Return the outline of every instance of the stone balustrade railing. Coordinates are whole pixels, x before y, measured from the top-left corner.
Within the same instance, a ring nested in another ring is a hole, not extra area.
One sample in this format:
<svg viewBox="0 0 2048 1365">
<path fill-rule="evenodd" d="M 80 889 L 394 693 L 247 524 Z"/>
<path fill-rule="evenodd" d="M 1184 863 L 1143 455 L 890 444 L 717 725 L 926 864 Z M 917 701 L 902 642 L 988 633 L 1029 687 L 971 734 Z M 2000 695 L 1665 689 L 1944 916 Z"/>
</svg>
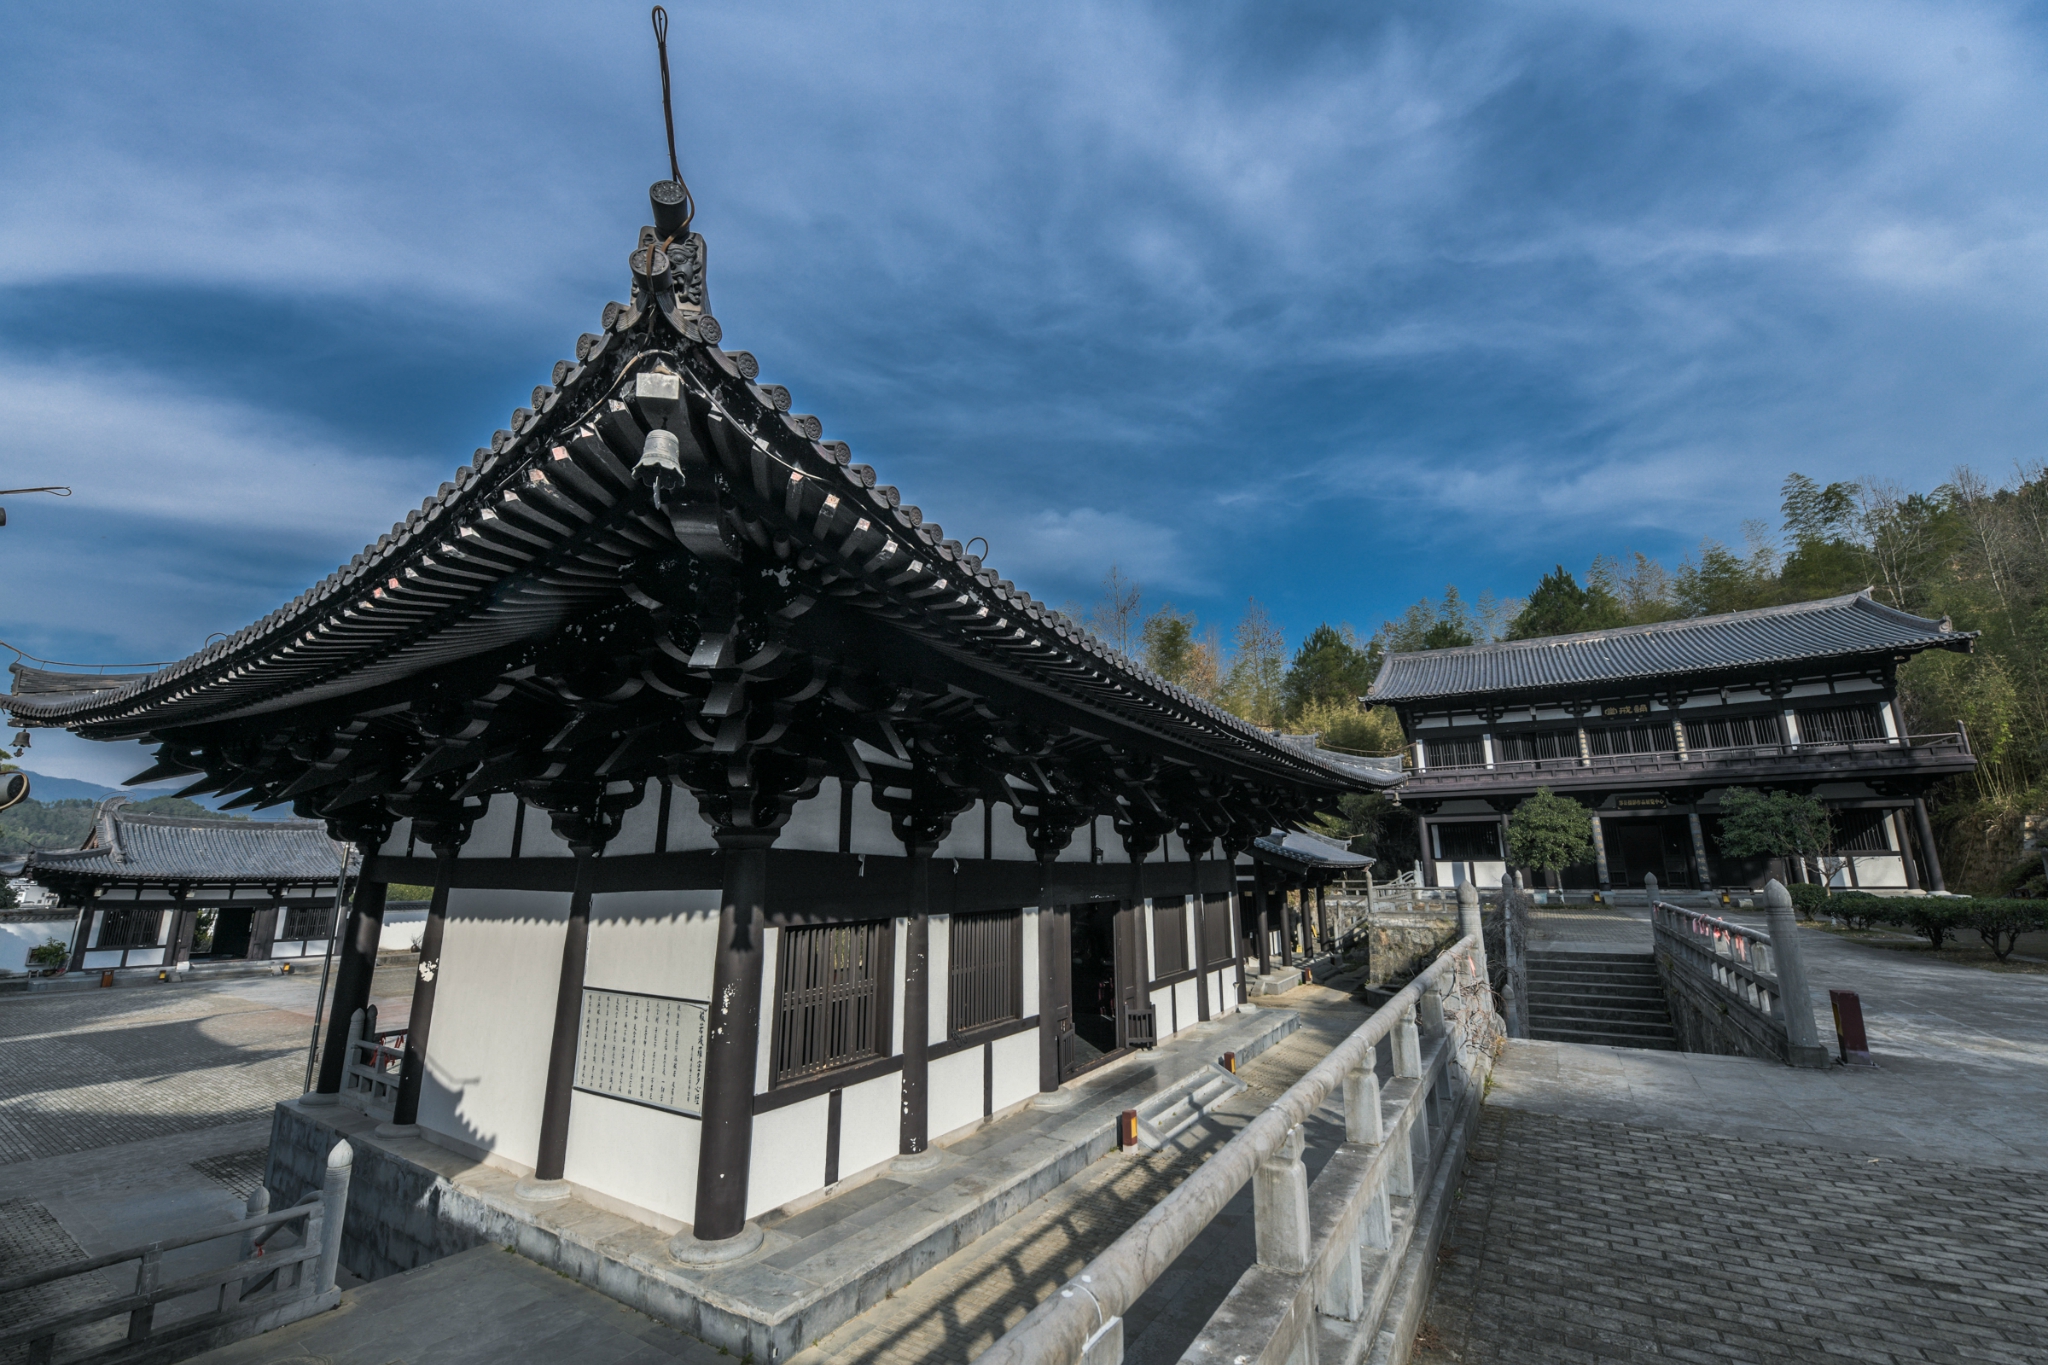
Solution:
<svg viewBox="0 0 2048 1365">
<path fill-rule="evenodd" d="M 1770 926 L 1768 932 L 1654 899 L 1651 906 L 1656 960 L 1682 1044 L 1687 1051 L 1768 1058 L 1799 1066 L 1827 1066 L 1828 1054 L 1818 1045 L 1817 1028 L 1798 947 L 1790 897 L 1781 884 L 1772 880 L 1764 891 Z"/>
<path fill-rule="evenodd" d="M 1186 1358 L 1246 1363 L 1358 1359 L 1386 1333 L 1405 1347 L 1419 1322 L 1434 1250 L 1500 1031 L 1487 980 L 1476 894 L 1460 900 L 1461 938 L 1083 1270 L 978 1358 L 978 1365 L 1117 1365 L 1123 1358 L 1123 1315 L 1208 1228 L 1246 1182 L 1253 1184 L 1256 1258 L 1189 1348 Z M 1303 1159 L 1305 1121 L 1341 1092 L 1346 1139 L 1311 1183 Z M 1393 1079 L 1383 1087 L 1376 1072 L 1381 1043 L 1390 1045 Z"/>
</svg>

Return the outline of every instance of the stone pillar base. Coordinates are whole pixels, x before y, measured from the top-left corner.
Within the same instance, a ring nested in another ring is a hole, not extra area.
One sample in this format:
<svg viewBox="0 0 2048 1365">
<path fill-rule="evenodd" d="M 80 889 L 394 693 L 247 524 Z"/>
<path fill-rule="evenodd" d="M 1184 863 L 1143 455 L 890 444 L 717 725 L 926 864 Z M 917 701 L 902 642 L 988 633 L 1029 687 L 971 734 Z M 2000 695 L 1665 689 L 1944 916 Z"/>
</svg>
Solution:
<svg viewBox="0 0 2048 1365">
<path fill-rule="evenodd" d="M 902 1154 L 892 1160 L 891 1165 L 892 1171 L 903 1173 L 914 1173 L 932 1170 L 940 1164 L 940 1153 L 935 1149 L 928 1148 L 924 1151 L 912 1154 Z"/>
<path fill-rule="evenodd" d="M 565 1180 L 547 1180 L 528 1177 L 520 1180 L 515 1184 L 513 1192 L 515 1197 L 528 1202 L 556 1202 L 569 1199 L 572 1194 L 571 1185 Z"/>
<path fill-rule="evenodd" d="M 738 1260 L 757 1250 L 764 1240 L 764 1233 L 756 1223 L 747 1222 L 739 1234 L 729 1238 L 707 1241 L 698 1239 L 693 1233 L 678 1233 L 668 1244 L 669 1255 L 680 1264 L 690 1266 L 715 1266 Z"/>
</svg>

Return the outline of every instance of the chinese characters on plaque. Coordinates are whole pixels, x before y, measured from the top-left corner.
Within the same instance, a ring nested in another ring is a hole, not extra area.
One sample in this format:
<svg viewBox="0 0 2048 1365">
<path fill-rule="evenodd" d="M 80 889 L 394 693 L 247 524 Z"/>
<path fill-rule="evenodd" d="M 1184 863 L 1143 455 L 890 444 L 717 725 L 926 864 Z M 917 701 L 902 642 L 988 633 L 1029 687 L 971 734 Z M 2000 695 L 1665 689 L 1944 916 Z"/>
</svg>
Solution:
<svg viewBox="0 0 2048 1365">
<path fill-rule="evenodd" d="M 691 1116 L 701 1116 L 707 1009 L 706 1002 L 591 989 L 584 992 L 575 1084 L 580 1089 Z"/>
</svg>

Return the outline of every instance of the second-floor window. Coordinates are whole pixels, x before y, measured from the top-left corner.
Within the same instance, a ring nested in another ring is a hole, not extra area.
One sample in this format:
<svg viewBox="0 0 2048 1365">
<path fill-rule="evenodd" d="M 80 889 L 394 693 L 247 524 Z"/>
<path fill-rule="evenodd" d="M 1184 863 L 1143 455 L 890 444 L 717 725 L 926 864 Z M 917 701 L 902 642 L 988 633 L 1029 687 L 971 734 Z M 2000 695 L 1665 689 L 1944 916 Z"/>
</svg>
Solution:
<svg viewBox="0 0 2048 1365">
<path fill-rule="evenodd" d="M 1801 741 L 1808 744 L 1843 743 L 1885 739 L 1885 733 L 1880 707 L 1870 704 L 1798 710 L 1798 719 Z"/>
<path fill-rule="evenodd" d="M 1476 738 L 1466 739 L 1431 739 L 1423 742 L 1426 766 L 1433 768 L 1483 766 L 1484 758 L 1481 739 Z"/>
<path fill-rule="evenodd" d="M 1673 752 L 1676 747 L 1672 726 L 1667 723 L 1627 726 L 1604 726 L 1587 730 L 1591 752 L 1595 757 Z"/>
<path fill-rule="evenodd" d="M 1695 750 L 1777 746 L 1783 741 L 1781 718 L 1776 715 L 1755 715 L 1723 718 L 1689 719 L 1685 721 L 1688 749 Z"/>
<path fill-rule="evenodd" d="M 1552 730 L 1495 735 L 1496 762 L 1517 762 L 1567 760 L 1576 761 L 1580 756 L 1577 730 Z"/>
</svg>

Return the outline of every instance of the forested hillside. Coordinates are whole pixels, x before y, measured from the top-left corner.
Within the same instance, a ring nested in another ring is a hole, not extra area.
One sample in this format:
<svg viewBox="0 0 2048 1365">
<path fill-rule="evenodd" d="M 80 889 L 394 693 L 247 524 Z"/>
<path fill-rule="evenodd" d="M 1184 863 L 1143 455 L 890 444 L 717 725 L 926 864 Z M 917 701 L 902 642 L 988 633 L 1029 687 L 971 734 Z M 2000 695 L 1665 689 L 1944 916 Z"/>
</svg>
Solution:
<svg viewBox="0 0 2048 1365">
<path fill-rule="evenodd" d="M 36 849 L 63 849 L 79 847 L 90 831 L 98 801 L 79 799 L 63 799 L 46 802 L 31 798 L 0 813 L 0 857 L 16 857 Z M 225 818 L 195 802 L 173 797 L 162 797 L 131 803 L 129 809 L 156 814 Z"/>
<path fill-rule="evenodd" d="M 1323 732 L 1327 745 L 1365 752 L 1392 753 L 1402 740 L 1393 719 L 1357 704 L 1386 653 L 1617 627 L 1821 598 L 1871 588 L 1879 601 L 1982 634 L 1973 654 L 1924 653 L 1902 669 L 1902 698 L 1909 728 L 1919 734 L 1965 729 L 1981 762 L 1976 776 L 1945 783 L 1931 798 L 1951 886 L 1983 893 L 2009 888 L 2038 863 L 2020 847 L 2028 820 L 2048 812 L 2048 469 L 2037 464 L 1998 486 L 1966 467 L 1925 491 L 1880 481 L 1822 484 L 1793 472 L 1779 490 L 1777 525 L 1752 520 L 1740 550 L 1709 539 L 1675 568 L 1621 546 L 1596 558 L 1580 577 L 1559 564 L 1518 599 L 1448 586 L 1442 599 L 1425 599 L 1363 638 L 1348 625 L 1323 624 L 1293 650 L 1254 600 L 1225 645 L 1219 630 L 1167 605 L 1147 614 L 1139 587 L 1113 570 L 1089 622 L 1108 642 L 1142 658 L 1152 669 L 1258 724 Z M 1351 798 L 1340 823 L 1397 862 L 1409 856 L 1401 821 L 1385 821 L 1377 798 Z"/>
</svg>

